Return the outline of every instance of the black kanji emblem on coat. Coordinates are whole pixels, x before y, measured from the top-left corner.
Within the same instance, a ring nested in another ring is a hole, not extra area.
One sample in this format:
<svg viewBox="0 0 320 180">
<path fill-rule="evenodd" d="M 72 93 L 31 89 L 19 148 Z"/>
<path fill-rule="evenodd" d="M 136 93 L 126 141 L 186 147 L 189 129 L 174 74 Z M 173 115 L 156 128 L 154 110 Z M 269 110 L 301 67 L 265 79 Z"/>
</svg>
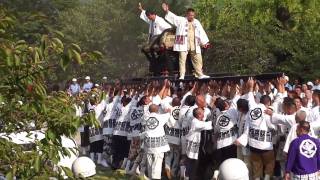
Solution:
<svg viewBox="0 0 320 180">
<path fill-rule="evenodd" d="M 143 113 L 143 111 L 141 110 L 134 109 L 132 113 L 131 114 L 131 119 L 134 121 L 142 117 Z"/>
<path fill-rule="evenodd" d="M 253 109 L 250 113 L 250 115 L 252 120 L 256 120 L 262 116 L 262 112 L 261 108 L 257 108 Z"/>
<path fill-rule="evenodd" d="M 230 118 L 224 115 L 223 115 L 219 117 L 218 122 L 219 126 L 221 127 L 225 127 L 229 125 L 230 119 Z"/>
<path fill-rule="evenodd" d="M 159 122 L 155 117 L 151 117 L 147 120 L 146 125 L 148 128 L 149 129 L 153 130 L 154 129 L 158 127 L 159 123 Z"/>
<path fill-rule="evenodd" d="M 175 109 L 172 111 L 172 115 L 175 120 L 178 120 L 179 119 L 179 115 L 180 109 Z"/>
</svg>

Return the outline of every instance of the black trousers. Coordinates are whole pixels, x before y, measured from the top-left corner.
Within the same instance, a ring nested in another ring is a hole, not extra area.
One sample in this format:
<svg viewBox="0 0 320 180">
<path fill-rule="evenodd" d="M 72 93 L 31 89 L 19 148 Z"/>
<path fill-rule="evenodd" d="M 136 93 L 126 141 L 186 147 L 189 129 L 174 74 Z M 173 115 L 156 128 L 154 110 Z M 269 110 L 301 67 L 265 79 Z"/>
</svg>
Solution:
<svg viewBox="0 0 320 180">
<path fill-rule="evenodd" d="M 98 141 L 97 141 L 90 143 L 90 153 L 103 153 L 103 150 L 104 140 L 100 140 Z"/>
<path fill-rule="evenodd" d="M 128 155 L 130 147 L 130 141 L 128 141 L 126 136 L 122 136 L 114 135 L 112 141 L 113 156 L 113 167 L 116 169 L 120 168 L 120 162 L 126 157 L 128 157 Z"/>
<path fill-rule="evenodd" d="M 217 150 L 218 158 L 218 165 L 220 166 L 223 162 L 224 161 L 231 158 L 237 158 L 237 146 L 233 144 L 233 145 L 228 146 Z"/>
</svg>

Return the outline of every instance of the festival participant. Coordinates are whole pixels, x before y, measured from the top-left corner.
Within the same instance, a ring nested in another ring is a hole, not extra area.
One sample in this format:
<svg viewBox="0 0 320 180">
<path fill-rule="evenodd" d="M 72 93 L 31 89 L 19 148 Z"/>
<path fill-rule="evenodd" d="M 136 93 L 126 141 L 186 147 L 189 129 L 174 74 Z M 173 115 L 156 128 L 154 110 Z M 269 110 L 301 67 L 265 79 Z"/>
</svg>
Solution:
<svg viewBox="0 0 320 180">
<path fill-rule="evenodd" d="M 288 153 L 286 166 L 285 171 L 286 171 L 285 176 L 285 180 L 295 179 L 299 180 L 303 179 L 314 180 L 318 180 L 318 172 L 320 169 L 320 143 L 318 139 L 309 136 L 308 134 L 310 131 L 310 126 L 309 122 L 305 121 L 300 121 L 297 128 L 297 132 L 298 138 L 297 138 L 291 142 Z M 292 173 L 292 176 L 289 174 Z"/>
<path fill-rule="evenodd" d="M 84 83 L 83 88 L 82 88 L 84 92 L 90 92 L 93 87 L 93 83 L 90 81 L 90 77 L 88 76 L 85 77 L 86 82 Z"/>
<path fill-rule="evenodd" d="M 142 51 L 146 56 L 150 63 L 150 68 L 151 72 L 157 72 L 153 69 L 155 68 L 159 68 L 156 63 L 155 59 L 157 55 L 154 51 L 155 51 L 155 43 L 160 34 L 167 29 L 171 28 L 171 25 L 165 21 L 162 17 L 157 16 L 155 12 L 153 11 L 148 10 L 144 10 L 140 2 L 138 7 L 141 12 L 140 17 L 142 20 L 149 24 L 149 44 L 144 47 L 143 47 Z"/>
<path fill-rule="evenodd" d="M 169 180 L 170 179 L 175 178 L 176 174 L 177 174 L 179 169 L 180 153 L 181 152 L 180 145 L 180 137 L 181 127 L 179 121 L 179 115 L 181 102 L 179 98 L 175 97 L 174 99 L 173 97 L 171 104 L 165 104 L 163 105 L 165 109 L 170 109 L 171 114 L 169 120 L 166 124 L 166 134 L 170 148 L 170 151 L 165 154 L 165 166 L 166 174 Z"/>
<path fill-rule="evenodd" d="M 102 155 L 104 142 L 102 132 L 102 128 L 90 127 L 90 139 L 89 137 L 90 143 L 90 157 L 94 162 L 95 160 L 95 155 L 97 155 L 97 164 L 107 167 L 108 166 L 104 160 L 103 159 Z M 99 93 L 100 92 L 92 92 L 92 93 L 89 104 L 88 103 L 88 108 L 90 112 L 93 112 L 96 119 L 100 124 L 102 124 L 105 113 L 106 103 L 104 98 L 101 102 L 98 97 Z"/>
<path fill-rule="evenodd" d="M 73 96 L 79 95 L 79 94 L 81 90 L 80 86 L 77 82 L 77 79 L 75 78 L 72 79 L 72 84 L 70 86 L 68 90 L 68 93 Z"/>
<path fill-rule="evenodd" d="M 130 125 L 129 118 L 130 114 L 129 113 L 131 108 L 136 105 L 137 102 L 135 98 L 132 99 L 130 96 L 126 96 L 124 92 L 121 99 L 121 103 L 118 103 L 119 113 L 120 116 L 116 120 L 116 124 L 113 130 L 113 138 L 112 145 L 114 150 L 112 151 L 115 153 L 113 157 L 113 168 L 118 169 L 118 168 L 125 169 L 126 164 L 130 146 L 130 141 L 128 141 L 127 137 Z M 120 165 L 121 160 L 122 161 L 122 165 Z"/>
<path fill-rule="evenodd" d="M 131 109 L 130 116 L 130 121 L 131 131 L 130 135 L 132 138 L 129 154 L 128 161 L 133 162 L 133 165 L 130 171 L 128 165 L 126 168 L 126 173 L 132 175 L 136 173 L 138 167 L 142 160 L 143 152 L 141 148 L 140 134 L 142 131 L 142 127 L 141 123 L 144 117 L 148 115 L 149 113 L 149 106 L 151 101 L 149 97 L 150 96 L 144 95 L 139 101 L 136 106 Z M 137 156 L 141 155 L 140 156 L 140 157 Z"/>
<path fill-rule="evenodd" d="M 116 119 L 118 119 L 120 110 L 118 107 L 118 103 L 121 101 L 120 92 L 121 91 L 115 92 L 114 88 L 111 92 L 111 89 L 108 89 L 106 93 L 107 94 L 105 115 L 103 120 L 103 124 L 102 129 L 103 127 L 104 147 L 104 153 L 106 157 L 106 159 L 109 159 L 109 162 L 112 163 L 111 161 L 112 157 L 112 142 L 113 130 L 116 124 Z"/>
<path fill-rule="evenodd" d="M 162 8 L 166 14 L 165 19 L 169 21 L 172 24 L 177 27 L 176 31 L 176 35 L 174 47 L 174 51 L 179 51 L 179 65 L 180 79 L 184 79 L 186 70 L 186 63 L 187 55 L 190 54 L 191 56 L 193 66 L 195 70 L 195 77 L 201 79 L 210 77 L 203 74 L 203 68 L 202 70 L 203 65 L 201 53 L 201 46 L 205 48 L 209 47 L 209 40 L 201 24 L 195 17 L 195 10 L 191 8 L 187 9 L 186 17 L 177 16 L 169 10 L 169 5 L 163 2 Z"/>
<path fill-rule="evenodd" d="M 307 115 L 307 113 L 305 111 L 301 110 L 299 112 L 298 110 L 295 116 L 296 124 L 293 126 L 291 128 L 287 136 L 285 145 L 283 151 L 286 153 L 288 153 L 289 148 L 290 144 L 293 140 L 297 138 L 297 133 L 296 133 L 299 122 L 304 121 L 306 121 Z M 310 123 L 310 130 L 309 135 L 313 137 L 316 137 L 314 133 L 314 131 Z"/>
<path fill-rule="evenodd" d="M 187 114 L 191 111 L 191 106 L 192 108 L 195 104 L 196 97 L 192 95 L 188 95 L 185 99 L 185 100 L 182 104 L 179 114 L 179 123 L 181 127 L 182 131 L 180 141 L 181 139 L 181 151 L 180 170 L 180 177 L 183 178 L 185 177 L 186 165 L 186 145 L 187 147 L 186 139 L 186 135 L 188 134 L 190 127 L 186 125 L 189 123 L 186 123 L 188 120 Z M 186 126 L 183 126 L 184 125 Z"/>
<path fill-rule="evenodd" d="M 252 167 L 253 179 L 260 179 L 264 173 L 265 179 L 269 179 L 272 177 L 275 163 L 275 158 L 273 149 L 272 134 L 272 130 L 277 127 L 271 123 L 271 117 L 267 114 L 263 112 L 271 106 L 271 98 L 267 95 L 263 95 L 260 99 L 260 103 L 256 104 L 254 102 L 252 80 L 250 80 L 249 87 L 248 99 L 250 108 L 249 113 L 247 117 L 248 118 L 245 123 L 244 133 L 235 141 L 235 144 L 244 146 L 249 145 L 250 153 L 250 160 Z"/>
<path fill-rule="evenodd" d="M 160 114 L 158 105 L 152 104 L 149 108 L 150 114 L 143 119 L 142 124 L 144 127 L 144 132 L 140 135 L 144 143 L 144 150 L 146 154 L 147 160 L 148 177 L 152 179 L 161 179 L 162 165 L 163 160 L 164 156 L 164 153 L 170 151 L 170 148 L 167 139 L 165 135 L 164 125 L 166 124 L 170 117 L 170 113 Z"/>
<path fill-rule="evenodd" d="M 193 115 L 194 119 L 191 122 L 190 130 L 189 131 L 186 137 L 187 143 L 186 152 L 187 158 L 188 156 L 187 169 L 186 174 L 187 178 L 194 179 L 196 174 L 195 172 L 197 169 L 197 163 L 200 147 L 201 135 L 201 131 L 206 130 L 211 130 L 212 128 L 212 122 L 210 121 L 205 122 L 204 119 L 205 121 L 204 109 L 199 107 L 193 110 Z"/>
</svg>

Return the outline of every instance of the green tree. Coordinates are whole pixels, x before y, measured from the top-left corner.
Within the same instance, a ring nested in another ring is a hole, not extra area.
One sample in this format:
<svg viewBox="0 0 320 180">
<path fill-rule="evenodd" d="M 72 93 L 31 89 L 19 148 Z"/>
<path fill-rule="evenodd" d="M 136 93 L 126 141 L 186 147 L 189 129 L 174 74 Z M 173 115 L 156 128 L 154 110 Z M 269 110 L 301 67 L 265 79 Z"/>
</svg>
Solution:
<svg viewBox="0 0 320 180">
<path fill-rule="evenodd" d="M 301 77 L 304 79 L 319 77 L 320 73 L 317 67 L 319 67 L 319 32 L 320 4 L 317 0 L 298 1 L 264 0 L 255 1 L 247 0 L 243 1 L 231 0 L 199 0 L 194 3 L 200 18 L 206 29 L 214 46 L 207 54 L 208 60 L 205 65 L 208 69 L 216 71 L 246 73 L 254 73 L 278 71 L 283 71 L 295 77 Z"/>
<path fill-rule="evenodd" d="M 104 0 L 92 0 L 81 4 L 75 8 L 60 13 L 59 18 L 60 26 L 68 41 L 72 41 L 77 43 L 87 50 L 97 49 L 105 55 L 103 59 L 96 64 L 92 64 L 84 66 L 80 69 L 78 68 L 68 71 L 77 76 L 90 75 L 97 79 L 105 75 L 112 77 L 121 77 L 126 78 L 139 76 L 143 76 L 147 71 L 148 63 L 145 57 L 140 51 L 142 45 L 146 43 L 148 38 L 148 25 L 139 18 L 140 13 L 138 7 L 139 0 L 122 1 Z M 162 1 L 151 1 L 143 0 L 142 3 L 145 9 L 151 9 L 161 16 L 163 16 L 161 5 Z M 191 1 L 180 0 L 178 1 L 168 1 L 176 13 L 183 14 L 187 6 L 190 5 Z"/>
<path fill-rule="evenodd" d="M 45 138 L 35 142 L 36 147 L 28 151 L 24 151 L 22 147 L 13 143 L 5 138 L 0 138 L 0 173 L 5 174 L 8 180 L 18 177 L 20 179 L 46 179 L 51 176 L 56 177 L 60 176 L 59 171 L 64 170 L 68 175 L 72 176 L 69 169 L 60 169 L 54 172 L 53 167 L 59 162 L 59 153 L 66 155 L 70 153 L 67 149 L 61 146 L 61 135 L 72 137 L 82 123 L 96 124 L 91 115 L 83 118 L 76 117 L 73 107 L 74 101 L 64 92 L 58 92 L 48 93 L 47 89 L 46 80 L 50 74 L 50 69 L 57 67 L 66 68 L 70 62 L 74 62 L 81 64 L 88 59 L 98 59 L 97 53 L 84 52 L 75 44 L 65 44 L 61 42 L 56 33 L 43 34 L 39 40 L 34 44 L 27 43 L 25 40 L 17 40 L 17 38 L 6 34 L 14 31 L 16 27 L 15 17 L 1 7 L 0 11 L 1 16 L 0 21 L 1 34 L 0 41 L 0 125 L 0 132 L 5 136 L 11 133 L 28 132 L 32 130 L 43 130 L 45 134 Z"/>
</svg>

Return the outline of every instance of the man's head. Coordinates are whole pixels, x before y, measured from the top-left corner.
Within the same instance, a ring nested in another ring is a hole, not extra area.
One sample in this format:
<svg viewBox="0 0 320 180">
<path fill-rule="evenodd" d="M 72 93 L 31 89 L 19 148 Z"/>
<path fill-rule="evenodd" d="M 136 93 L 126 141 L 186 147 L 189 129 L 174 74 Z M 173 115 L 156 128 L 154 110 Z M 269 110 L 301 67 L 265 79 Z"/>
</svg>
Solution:
<svg viewBox="0 0 320 180">
<path fill-rule="evenodd" d="M 196 103 L 199 108 L 205 108 L 206 107 L 206 103 L 205 99 L 203 95 L 199 95 L 197 96 L 196 97 Z"/>
<path fill-rule="evenodd" d="M 246 99 L 239 99 L 237 102 L 237 107 L 239 112 L 240 110 L 240 112 L 245 114 L 246 113 L 249 111 L 249 107 L 248 102 Z"/>
<path fill-rule="evenodd" d="M 271 106 L 271 100 L 270 96 L 266 95 L 262 95 L 264 96 L 261 96 L 260 100 L 260 104 L 261 103 L 263 104 L 267 107 Z"/>
<path fill-rule="evenodd" d="M 186 12 L 186 17 L 189 22 L 192 22 L 195 18 L 195 10 L 191 8 L 188 8 Z"/>
<path fill-rule="evenodd" d="M 297 112 L 295 116 L 296 123 L 298 123 L 302 121 L 305 121 L 307 116 L 306 112 L 301 110 L 297 111 Z"/>
<path fill-rule="evenodd" d="M 217 107 L 220 111 L 224 111 L 228 109 L 229 108 L 229 104 L 228 104 L 227 100 L 225 100 L 221 98 L 217 98 L 215 102 L 216 109 Z"/>
<path fill-rule="evenodd" d="M 146 10 L 145 15 L 146 13 L 147 18 L 151 21 L 155 21 L 156 17 L 156 13 L 155 12 L 150 10 Z"/>
<path fill-rule="evenodd" d="M 293 114 L 297 111 L 297 108 L 295 103 L 293 99 L 291 98 L 287 97 L 285 98 L 284 98 L 282 106 L 283 108 L 284 113 L 288 115 L 292 115 Z"/>
<path fill-rule="evenodd" d="M 295 90 L 295 92 L 298 94 L 296 95 L 300 95 L 302 92 L 302 87 L 300 85 L 296 85 Z"/>
<path fill-rule="evenodd" d="M 158 113 L 159 107 L 158 105 L 153 104 L 149 106 L 149 112 L 152 113 Z"/>
<path fill-rule="evenodd" d="M 90 76 L 86 76 L 85 78 L 86 82 L 90 82 Z"/>
<path fill-rule="evenodd" d="M 185 101 L 185 105 L 188 106 L 194 106 L 196 100 L 195 96 L 191 95 L 190 95 L 186 97 Z"/>
<path fill-rule="evenodd" d="M 72 81 L 73 84 L 76 84 L 77 83 L 77 79 L 75 78 L 73 78 Z"/>
<path fill-rule="evenodd" d="M 172 102 L 172 106 L 175 107 L 176 106 L 180 106 L 181 104 L 181 102 L 179 98 L 178 97 L 174 97 L 176 98 L 173 98 Z"/>
<path fill-rule="evenodd" d="M 302 98 L 301 98 L 298 96 L 297 95 L 294 99 L 294 102 L 296 106 L 297 110 L 301 109 L 302 105 Z"/>
<path fill-rule="evenodd" d="M 300 121 L 297 128 L 296 132 L 298 136 L 304 135 L 309 133 L 310 131 L 310 126 L 309 122 L 305 121 Z"/>
<path fill-rule="evenodd" d="M 193 111 L 193 116 L 197 119 L 202 121 L 204 117 L 204 110 L 201 108 L 195 108 Z"/>
</svg>

